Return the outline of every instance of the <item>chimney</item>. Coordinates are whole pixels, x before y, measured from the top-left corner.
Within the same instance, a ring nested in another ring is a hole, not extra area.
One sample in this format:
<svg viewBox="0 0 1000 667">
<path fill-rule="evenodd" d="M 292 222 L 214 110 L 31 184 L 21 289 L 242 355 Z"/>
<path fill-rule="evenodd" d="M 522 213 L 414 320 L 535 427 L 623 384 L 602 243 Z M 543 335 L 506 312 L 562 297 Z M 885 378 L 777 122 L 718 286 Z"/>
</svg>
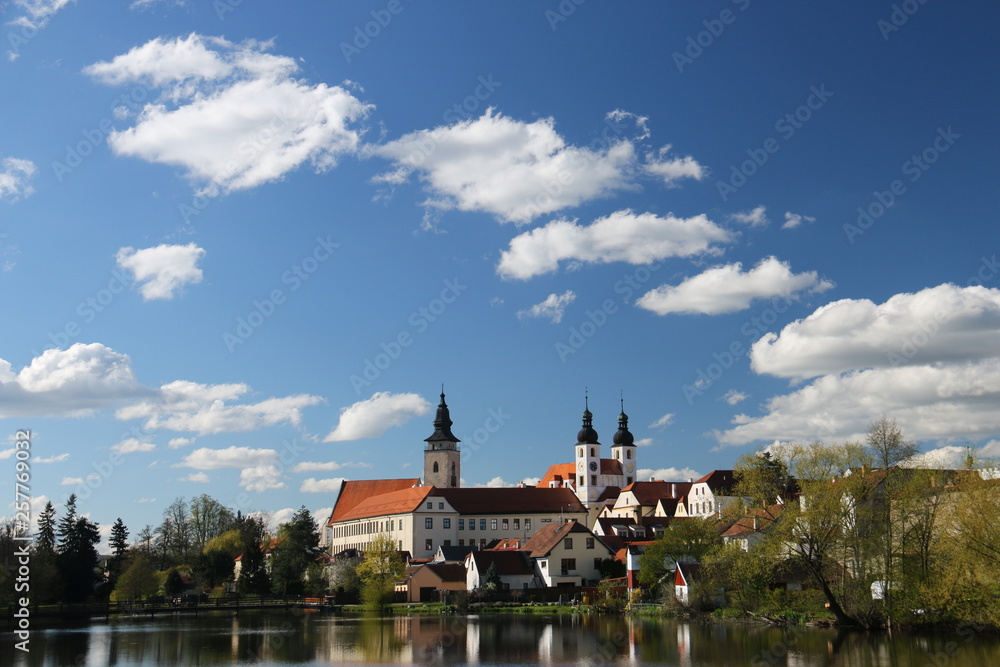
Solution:
<svg viewBox="0 0 1000 667">
<path fill-rule="evenodd" d="M 671 483 L 671 498 L 676 498 L 677 494 L 676 493 L 676 483 Z"/>
</svg>

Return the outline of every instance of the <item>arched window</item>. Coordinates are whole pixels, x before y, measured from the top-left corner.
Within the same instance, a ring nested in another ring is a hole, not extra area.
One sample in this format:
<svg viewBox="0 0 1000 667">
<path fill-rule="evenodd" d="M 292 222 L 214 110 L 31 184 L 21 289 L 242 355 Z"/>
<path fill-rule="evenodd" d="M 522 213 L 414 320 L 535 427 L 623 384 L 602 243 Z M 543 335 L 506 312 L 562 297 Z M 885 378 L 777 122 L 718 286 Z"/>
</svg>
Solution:
<svg viewBox="0 0 1000 667">
<path fill-rule="evenodd" d="M 439 466 L 438 462 L 434 462 L 433 465 L 432 472 L 434 473 L 438 473 L 439 471 Z"/>
<path fill-rule="evenodd" d="M 632 459 L 632 451 L 630 448 L 628 451 L 627 449 L 626 455 L 627 459 Z"/>
<path fill-rule="evenodd" d="M 578 449 L 578 457 L 583 457 L 584 455 L 584 451 L 582 447 Z"/>
<path fill-rule="evenodd" d="M 596 455 L 595 452 L 595 448 L 591 447 L 590 450 L 590 456 L 593 457 Z"/>
</svg>

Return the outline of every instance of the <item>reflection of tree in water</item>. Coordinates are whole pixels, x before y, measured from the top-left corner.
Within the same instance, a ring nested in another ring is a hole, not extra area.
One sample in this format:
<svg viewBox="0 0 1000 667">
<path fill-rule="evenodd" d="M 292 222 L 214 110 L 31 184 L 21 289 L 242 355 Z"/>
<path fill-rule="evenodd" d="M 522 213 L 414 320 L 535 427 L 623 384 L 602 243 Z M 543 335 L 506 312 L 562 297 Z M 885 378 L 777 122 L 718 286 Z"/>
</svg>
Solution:
<svg viewBox="0 0 1000 667">
<path fill-rule="evenodd" d="M 390 662 L 399 658 L 405 646 L 405 642 L 399 637 L 392 621 L 382 618 L 363 618 L 358 622 L 357 645 L 359 657 L 368 663 L 383 662 Z"/>
</svg>

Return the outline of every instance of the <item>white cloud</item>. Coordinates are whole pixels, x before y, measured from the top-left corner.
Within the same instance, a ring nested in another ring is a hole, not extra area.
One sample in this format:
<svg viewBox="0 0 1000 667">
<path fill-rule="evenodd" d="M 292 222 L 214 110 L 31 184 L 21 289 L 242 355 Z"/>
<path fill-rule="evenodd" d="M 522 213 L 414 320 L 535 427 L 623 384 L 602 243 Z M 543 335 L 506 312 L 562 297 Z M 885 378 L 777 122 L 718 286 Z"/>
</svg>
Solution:
<svg viewBox="0 0 1000 667">
<path fill-rule="evenodd" d="M 241 470 L 240 479 L 240 485 L 248 491 L 257 492 L 280 489 L 286 486 L 282 480 L 283 476 L 277 466 L 273 465 L 260 465 Z"/>
<path fill-rule="evenodd" d="M 961 288 L 950 283 L 912 293 L 901 293 L 878 305 L 866 299 L 844 299 L 822 306 L 806 318 L 789 324 L 778 334 L 769 333 L 752 345 L 750 355 L 753 370 L 759 373 L 799 379 L 869 367 L 891 367 L 915 364 L 947 363 L 1000 356 L 1000 290 L 976 286 Z"/>
<path fill-rule="evenodd" d="M 655 443 L 652 438 L 643 438 L 635 441 L 634 440 L 634 444 L 638 447 L 645 447 L 650 446 Z"/>
<path fill-rule="evenodd" d="M 299 491 L 305 493 L 335 493 L 339 492 L 342 482 L 346 481 L 346 478 L 336 478 L 322 479 L 308 478 L 302 482 Z"/>
<path fill-rule="evenodd" d="M 571 261 L 590 263 L 626 262 L 637 265 L 647 265 L 656 261 L 672 257 L 686 257 L 704 254 L 718 254 L 719 249 L 713 244 L 731 242 L 731 235 L 702 215 L 684 219 L 669 215 L 663 217 L 650 213 L 636 214 L 626 208 L 596 220 L 588 226 L 581 226 L 570 220 L 555 220 L 512 239 L 508 250 L 503 251 L 496 272 L 503 277 L 524 280 L 557 270 L 560 262 Z"/>
<path fill-rule="evenodd" d="M 785 221 L 780 229 L 793 229 L 799 227 L 804 222 L 813 223 L 816 219 L 813 217 L 789 212 L 784 213 Z"/>
<path fill-rule="evenodd" d="M 394 394 L 387 392 L 377 392 L 370 398 L 341 409 L 338 425 L 325 437 L 324 442 L 336 442 L 378 437 L 389 428 L 402 425 L 415 416 L 427 414 L 431 407 L 430 403 L 415 393 Z"/>
<path fill-rule="evenodd" d="M 780 297 L 791 300 L 797 298 L 799 292 L 808 291 L 812 293 L 825 291 L 833 287 L 833 283 L 819 278 L 816 272 L 793 274 L 787 262 L 781 262 L 772 256 L 763 260 L 750 271 L 744 272 L 740 262 L 711 268 L 674 286 L 664 285 L 648 292 L 636 301 L 636 305 L 662 315 L 677 313 L 719 314 L 735 312 L 747 309 L 753 300 Z"/>
<path fill-rule="evenodd" d="M 32 462 L 36 464 L 41 464 L 56 463 L 64 461 L 70 457 L 70 453 L 62 453 L 62 454 L 50 456 L 51 457 L 41 457 L 33 458 Z"/>
<path fill-rule="evenodd" d="M 561 322 L 566 306 L 573 302 L 577 296 L 572 290 L 568 290 L 560 295 L 553 293 L 549 295 L 545 300 L 526 309 L 517 312 L 517 318 L 522 319 L 527 317 L 536 318 L 547 318 L 553 323 L 557 323 Z"/>
<path fill-rule="evenodd" d="M 182 167 L 190 179 L 201 185 L 199 194 L 212 196 L 273 182 L 308 161 L 318 173 L 334 167 L 341 156 L 357 152 L 362 132 L 352 124 L 366 117 L 372 107 L 363 103 L 342 87 L 310 84 L 293 77 L 300 69 L 293 58 L 266 53 L 271 44 L 249 41 L 237 44 L 224 39 L 193 34 L 167 41 L 158 37 L 110 61 L 91 64 L 83 72 L 110 86 L 136 82 L 162 89 L 160 98 L 145 105 L 131 128 L 112 132 L 107 139 L 115 154 Z"/>
<path fill-rule="evenodd" d="M 127 400 L 152 393 L 136 382 L 129 358 L 99 343 L 76 343 L 66 350 L 50 349 L 45 351 L 17 373 L 13 372 L 9 362 L 0 359 L 0 418 L 41 416 L 62 417 L 82 417 L 100 409 L 113 407 Z"/>
<path fill-rule="evenodd" d="M 638 469 L 636 479 L 639 481 L 647 481 L 651 479 L 662 481 L 669 481 L 684 482 L 690 479 L 699 479 L 703 474 L 689 468 L 682 468 L 668 467 L 670 468 L 650 469 Z"/>
<path fill-rule="evenodd" d="M 491 107 L 480 117 L 433 129 L 417 131 L 370 150 L 374 154 L 393 161 L 394 167 L 381 180 L 389 178 L 397 184 L 417 171 L 433 197 L 426 204 L 440 208 L 488 212 L 504 222 L 526 223 L 541 215 L 577 205 L 631 186 L 631 176 L 636 164 L 634 145 L 628 140 L 616 140 L 595 150 L 569 145 L 555 130 L 554 119 L 546 118 L 527 123 L 498 114 Z"/>
<path fill-rule="evenodd" d="M 1000 398 L 1000 357 L 959 364 L 941 364 L 860 370 L 840 375 L 824 375 L 792 393 L 773 397 L 766 402 L 764 416 L 736 415 L 733 428 L 715 434 L 721 445 L 740 445 L 762 441 L 863 441 L 869 424 L 883 413 L 896 420 L 908 439 L 927 440 L 991 437 L 1000 431 L 1000 411 L 995 410 Z"/>
<path fill-rule="evenodd" d="M 158 500 L 155 498 L 150 498 L 142 497 L 144 498 L 140 498 L 135 502 L 142 504 L 147 504 L 156 502 Z"/>
<path fill-rule="evenodd" d="M 672 413 L 667 413 L 662 416 L 650 425 L 649 428 L 662 428 L 672 423 L 675 415 Z"/>
<path fill-rule="evenodd" d="M 541 477 L 528 477 L 521 480 L 523 484 L 527 487 L 536 487 L 541 480 Z"/>
<path fill-rule="evenodd" d="M 185 477 L 177 479 L 181 482 L 204 483 L 210 483 L 210 479 L 206 472 L 196 472 L 195 473 L 191 473 Z"/>
<path fill-rule="evenodd" d="M 155 444 L 147 441 L 135 438 L 128 438 L 110 447 L 112 451 L 122 454 L 127 454 L 141 452 L 149 452 L 157 450 Z"/>
<path fill-rule="evenodd" d="M 84 478 L 80 477 L 65 477 L 60 481 L 60 485 L 67 486 L 82 486 L 85 482 Z"/>
<path fill-rule="evenodd" d="M 732 220 L 755 227 L 766 227 L 770 222 L 766 215 L 766 210 L 765 206 L 761 205 L 751 210 L 735 213 L 729 216 Z"/>
<path fill-rule="evenodd" d="M 172 449 L 176 449 L 184 447 L 193 443 L 195 440 L 191 438 L 174 438 L 169 440 L 168 447 Z"/>
<path fill-rule="evenodd" d="M 161 428 L 176 431 L 192 431 L 202 435 L 226 432 L 243 432 L 284 423 L 298 425 L 301 421 L 302 409 L 323 402 L 320 397 L 303 394 L 267 399 L 251 404 L 230 404 L 235 400 L 248 393 L 251 388 L 245 384 L 204 385 L 187 381 L 174 381 L 161 387 L 157 396 L 120 409 L 115 414 L 120 419 L 146 419 L 145 429 L 152 430 Z"/>
<path fill-rule="evenodd" d="M 129 5 L 129 9 L 136 10 L 145 10 L 159 4 L 166 4 L 178 6 L 182 6 L 185 4 L 184 0 L 135 0 Z"/>
<path fill-rule="evenodd" d="M 12 20 L 11 24 L 29 28 L 39 29 L 45 26 L 53 15 L 75 0 L 13 0 L 13 5 L 25 13 Z"/>
<path fill-rule="evenodd" d="M 14 201 L 22 197 L 27 197 L 35 191 L 30 184 L 31 179 L 37 174 L 37 168 L 34 163 L 29 160 L 16 158 L 4 158 L 0 164 L 0 199 L 9 198 Z"/>
<path fill-rule="evenodd" d="M 118 267 L 132 272 L 137 283 L 141 283 L 140 292 L 144 300 L 148 301 L 156 299 L 172 299 L 184 285 L 201 283 L 203 276 L 202 271 L 197 265 L 205 251 L 192 242 L 186 245 L 162 245 L 138 250 L 130 247 L 124 247 L 119 250 L 116 258 Z"/>
<path fill-rule="evenodd" d="M 659 178 L 668 186 L 675 186 L 677 181 L 686 178 L 691 178 L 695 180 L 700 180 L 706 176 L 707 170 L 690 156 L 686 156 L 682 158 L 673 158 L 667 157 L 672 146 L 668 144 L 660 149 L 657 154 L 647 154 L 644 169 L 647 173 Z"/>
<path fill-rule="evenodd" d="M 231 446 L 223 449 L 200 448 L 188 454 L 176 467 L 189 467 L 198 470 L 235 469 L 273 465 L 278 461 L 279 455 L 275 449 L 255 449 L 238 446 Z"/>
<path fill-rule="evenodd" d="M 724 400 L 730 405 L 735 405 L 747 399 L 749 395 L 743 392 L 741 392 L 735 389 L 731 389 L 721 398 Z"/>
</svg>

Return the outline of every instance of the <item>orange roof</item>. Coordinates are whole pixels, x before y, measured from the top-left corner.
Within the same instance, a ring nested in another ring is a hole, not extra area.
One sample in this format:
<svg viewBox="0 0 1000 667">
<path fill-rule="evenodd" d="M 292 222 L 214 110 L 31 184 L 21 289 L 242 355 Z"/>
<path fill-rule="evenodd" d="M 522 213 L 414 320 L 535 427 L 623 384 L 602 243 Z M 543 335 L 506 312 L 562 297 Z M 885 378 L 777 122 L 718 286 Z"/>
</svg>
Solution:
<svg viewBox="0 0 1000 667">
<path fill-rule="evenodd" d="M 611 550 L 585 526 L 574 520 L 570 520 L 562 523 L 547 524 L 539 530 L 522 546 L 521 550 L 529 552 L 532 557 L 543 557 L 549 554 L 555 546 L 559 544 L 564 538 L 573 533 L 583 533 L 587 536 L 595 537 L 595 544 L 599 544 L 605 548 L 610 555 Z"/>
<path fill-rule="evenodd" d="M 555 481 L 561 482 L 564 480 L 575 480 L 576 463 L 552 464 L 536 486 L 539 488 L 548 488 L 550 482 Z M 614 459 L 600 459 L 600 474 L 607 475 L 623 476 L 623 472 L 620 461 Z"/>
<path fill-rule="evenodd" d="M 371 497 L 413 487 L 420 483 L 420 479 L 415 478 L 411 479 L 391 479 L 344 481 L 341 486 L 338 497 L 328 523 L 330 525 L 343 520 L 345 516 L 361 502 Z"/>
<path fill-rule="evenodd" d="M 672 498 L 672 490 L 681 493 L 685 493 L 690 487 L 690 483 L 675 483 L 663 481 L 636 481 L 622 489 L 622 494 L 630 492 L 633 494 L 641 506 L 655 506 L 658 500 L 665 498 Z"/>
<path fill-rule="evenodd" d="M 341 520 L 345 521 L 361 519 L 372 517 L 390 515 L 413 512 L 420 507 L 426 497 L 434 491 L 435 487 L 431 486 L 413 487 L 373 496 L 363 500 L 350 510 L 343 514 Z"/>
</svg>

